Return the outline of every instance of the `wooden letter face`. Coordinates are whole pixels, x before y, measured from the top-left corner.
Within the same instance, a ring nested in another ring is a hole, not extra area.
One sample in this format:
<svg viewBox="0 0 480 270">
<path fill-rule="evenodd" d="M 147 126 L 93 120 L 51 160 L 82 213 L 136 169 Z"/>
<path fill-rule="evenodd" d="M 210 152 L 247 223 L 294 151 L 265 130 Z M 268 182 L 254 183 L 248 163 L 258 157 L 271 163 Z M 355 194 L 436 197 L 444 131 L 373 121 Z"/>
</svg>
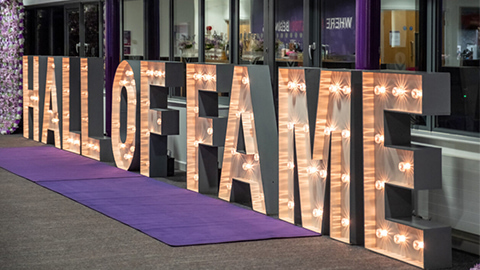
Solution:
<svg viewBox="0 0 480 270">
<path fill-rule="evenodd" d="M 382 254 L 407 262 L 416 266 L 428 268 L 447 267 L 451 262 L 451 247 L 450 228 L 431 223 L 412 216 L 413 205 L 412 200 L 412 190 L 441 188 L 441 151 L 436 149 L 410 145 L 410 114 L 449 114 L 449 79 L 447 74 L 398 74 L 365 72 L 363 76 L 364 189 L 365 211 L 365 247 Z"/>
<path fill-rule="evenodd" d="M 23 93 L 24 97 L 23 104 L 23 120 L 24 138 L 30 138 L 30 121 L 34 122 L 33 123 L 33 140 L 37 141 L 41 141 L 41 135 L 39 129 L 39 68 L 39 60 L 38 56 L 33 56 L 33 91 L 28 88 L 29 80 L 28 82 L 29 72 L 29 63 L 28 56 L 23 56 Z M 34 119 L 30 120 L 29 110 L 30 106 L 33 110 L 33 118 Z"/>
<path fill-rule="evenodd" d="M 279 73 L 279 218 L 294 223 L 295 200 L 294 195 L 294 179 L 298 176 L 298 182 L 301 207 L 301 214 L 303 227 L 322 233 L 322 226 L 326 181 L 328 174 L 328 167 L 329 151 L 331 151 L 330 164 L 331 197 L 330 208 L 330 237 L 349 243 L 350 207 L 350 147 L 351 73 L 347 72 L 322 70 L 320 74 L 320 84 L 306 81 L 306 69 L 281 69 Z M 316 122 L 310 123 L 309 115 L 315 114 L 310 111 L 316 106 Z M 312 154 L 311 139 L 315 133 L 315 142 Z M 318 94 L 318 104 L 315 99 Z"/>
<path fill-rule="evenodd" d="M 136 84 L 133 71 L 130 65 L 127 61 L 123 61 L 118 67 L 115 76 L 112 89 L 112 148 L 116 165 L 120 168 L 127 170 L 129 170 L 133 162 L 135 152 L 136 134 L 136 111 L 137 101 Z M 121 103 L 126 101 L 126 125 L 123 129 L 121 126 Z M 126 99 L 122 99 L 122 89 L 126 88 Z M 126 134 L 121 134 L 122 129 Z"/>
<path fill-rule="evenodd" d="M 80 154 L 81 144 L 81 134 L 72 132 L 70 130 L 70 120 L 71 122 L 70 108 L 70 58 L 63 58 L 62 61 L 62 112 L 63 116 L 62 123 L 62 131 L 63 149 L 75 153 Z"/>
</svg>

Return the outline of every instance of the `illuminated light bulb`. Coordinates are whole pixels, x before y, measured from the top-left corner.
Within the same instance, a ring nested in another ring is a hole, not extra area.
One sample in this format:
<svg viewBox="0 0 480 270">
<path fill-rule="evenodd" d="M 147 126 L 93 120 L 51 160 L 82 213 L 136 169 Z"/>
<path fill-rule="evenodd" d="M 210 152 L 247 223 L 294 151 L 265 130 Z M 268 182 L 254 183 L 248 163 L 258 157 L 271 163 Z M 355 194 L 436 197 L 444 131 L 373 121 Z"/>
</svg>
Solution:
<svg viewBox="0 0 480 270">
<path fill-rule="evenodd" d="M 394 242 L 397 244 L 404 243 L 406 241 L 406 237 L 405 235 L 401 235 L 397 234 L 395 235 L 394 236 Z"/>
<path fill-rule="evenodd" d="M 245 171 L 247 170 L 251 170 L 253 167 L 253 165 L 248 163 L 243 163 L 242 167 L 244 171 L 245 169 Z"/>
<path fill-rule="evenodd" d="M 293 162 L 288 162 L 287 165 L 288 170 L 289 169 L 293 169 L 295 166 Z"/>
<path fill-rule="evenodd" d="M 413 243 L 413 247 L 415 250 L 419 250 L 424 248 L 424 242 L 416 240 Z"/>
<path fill-rule="evenodd" d="M 59 119 L 57 118 L 53 118 L 52 121 L 54 123 L 58 123 L 59 121 Z"/>
<path fill-rule="evenodd" d="M 255 154 L 254 155 L 254 159 L 255 161 L 259 161 L 259 154 L 257 153 Z"/>
<path fill-rule="evenodd" d="M 345 218 L 344 218 L 341 220 L 341 224 L 344 228 L 345 227 L 349 226 L 349 219 Z"/>
<path fill-rule="evenodd" d="M 422 91 L 417 89 L 413 89 L 411 92 L 411 96 L 415 99 L 418 99 L 422 97 Z"/>
<path fill-rule="evenodd" d="M 195 174 L 193 177 L 194 180 L 197 181 L 198 181 L 199 177 L 198 174 Z"/>
<path fill-rule="evenodd" d="M 343 183 L 347 183 L 350 182 L 350 176 L 347 174 L 342 174 L 341 179 Z"/>
<path fill-rule="evenodd" d="M 128 76 L 132 76 L 134 74 L 133 71 L 129 70 L 125 72 L 125 75 Z"/>
<path fill-rule="evenodd" d="M 159 71 L 159 75 L 160 77 L 164 77 L 165 76 L 165 72 Z"/>
<path fill-rule="evenodd" d="M 375 137 L 375 143 L 380 144 L 384 142 L 384 136 L 380 134 L 376 134 Z"/>
<path fill-rule="evenodd" d="M 231 150 L 231 154 L 234 155 L 238 154 L 238 153 L 235 148 L 232 148 Z"/>
<path fill-rule="evenodd" d="M 83 66 L 82 69 L 86 71 L 88 70 L 88 66 Z"/>
<path fill-rule="evenodd" d="M 149 77 L 153 76 L 153 71 L 151 70 L 147 70 L 146 73 L 147 76 Z"/>
<path fill-rule="evenodd" d="M 146 136 L 149 136 L 150 134 L 149 130 L 148 132 L 147 130 L 145 133 Z"/>
<path fill-rule="evenodd" d="M 209 74 L 207 74 L 206 73 L 205 78 L 207 81 L 212 81 L 213 80 L 213 76 Z"/>
<path fill-rule="evenodd" d="M 349 86 L 345 86 L 342 88 L 342 92 L 346 95 L 350 94 L 351 92 L 351 88 Z"/>
<path fill-rule="evenodd" d="M 330 134 L 332 130 L 331 131 L 330 127 L 326 127 L 324 131 L 325 136 L 326 135 L 330 135 Z"/>
<path fill-rule="evenodd" d="M 349 138 L 350 136 L 350 131 L 348 130 L 343 130 L 342 133 L 341 132 L 343 138 Z"/>
<path fill-rule="evenodd" d="M 87 145 L 89 148 L 93 148 L 94 144 L 90 143 Z"/>
<path fill-rule="evenodd" d="M 55 68 L 55 64 L 51 64 L 51 68 Z"/>
<path fill-rule="evenodd" d="M 210 135 L 214 134 L 213 133 L 213 128 L 208 128 L 207 130 L 207 134 Z"/>
<path fill-rule="evenodd" d="M 306 91 L 306 87 L 305 83 L 300 83 L 302 84 L 298 84 L 298 88 L 301 92 L 305 92 Z"/>
<path fill-rule="evenodd" d="M 133 125 L 131 128 L 130 126 L 131 131 L 134 132 L 136 131 L 136 129 Z"/>
<path fill-rule="evenodd" d="M 309 132 L 309 125 L 307 124 L 306 123 L 303 127 L 304 132 L 307 133 Z"/>
<path fill-rule="evenodd" d="M 288 89 L 292 90 L 296 88 L 296 83 L 291 81 L 289 82 L 288 83 Z"/>
<path fill-rule="evenodd" d="M 331 84 L 329 87 L 329 89 L 331 93 L 335 93 L 339 91 L 341 87 L 340 86 L 339 84 L 334 84 L 336 85 Z"/>
<path fill-rule="evenodd" d="M 314 174 L 318 172 L 318 168 L 316 167 L 311 166 L 307 168 L 307 173 L 310 174 Z"/>
<path fill-rule="evenodd" d="M 198 114 L 197 113 L 199 112 L 199 108 L 198 107 L 194 107 L 193 109 L 194 113 Z"/>
<path fill-rule="evenodd" d="M 69 89 L 65 89 L 64 92 L 65 93 L 69 93 L 70 92 Z"/>
<path fill-rule="evenodd" d="M 226 184 L 226 186 L 227 190 L 231 190 L 232 186 L 231 184 Z"/>
<path fill-rule="evenodd" d="M 294 202 L 292 201 L 288 201 L 287 205 L 288 209 L 293 209 L 294 207 Z"/>
<path fill-rule="evenodd" d="M 130 83 L 133 87 L 134 86 L 136 85 L 135 80 L 131 80 L 133 81 L 130 81 Z"/>
<path fill-rule="evenodd" d="M 374 93 L 377 95 L 384 94 L 386 93 L 386 89 L 385 86 L 375 86 Z"/>
<path fill-rule="evenodd" d="M 151 102 L 147 101 L 146 100 L 145 105 L 149 106 L 151 104 L 149 103 Z"/>
<path fill-rule="evenodd" d="M 243 113 L 239 111 L 237 112 L 236 113 L 236 117 L 239 118 L 241 117 L 241 113 Z"/>
<path fill-rule="evenodd" d="M 402 172 L 403 172 L 407 171 L 411 169 L 411 164 L 407 162 L 400 162 L 398 166 L 398 169 Z"/>
<path fill-rule="evenodd" d="M 75 140 L 74 143 L 74 145 L 80 145 L 80 141 L 79 140 Z"/>
<path fill-rule="evenodd" d="M 249 83 L 249 79 L 247 77 L 243 77 L 242 80 L 242 84 L 246 85 L 247 84 Z"/>
<path fill-rule="evenodd" d="M 321 178 L 326 178 L 327 176 L 327 171 L 325 170 L 320 170 L 319 174 Z"/>
<path fill-rule="evenodd" d="M 387 230 L 377 229 L 376 231 L 376 235 L 378 238 L 382 238 L 388 236 L 388 232 Z"/>
<path fill-rule="evenodd" d="M 130 154 L 124 154 L 124 159 L 128 160 L 132 158 L 132 155 Z"/>
<path fill-rule="evenodd" d="M 294 123 L 290 122 L 288 123 L 287 124 L 287 128 L 288 130 L 292 130 L 294 127 Z"/>
<path fill-rule="evenodd" d="M 156 69 L 153 73 L 154 77 L 159 77 L 160 76 L 160 72 L 157 70 Z"/>
<path fill-rule="evenodd" d="M 316 209 L 314 209 L 313 212 L 313 216 L 316 217 L 322 217 L 323 215 L 323 210 L 320 208 Z"/>
<path fill-rule="evenodd" d="M 198 147 L 201 142 L 202 141 L 194 141 L 194 143 L 193 143 L 195 147 Z"/>
<path fill-rule="evenodd" d="M 122 143 L 121 145 L 120 143 L 120 148 L 123 149 L 127 146 L 126 145 Z"/>
<path fill-rule="evenodd" d="M 87 97 L 88 96 L 88 92 L 84 91 L 83 93 L 82 91 L 82 95 L 86 96 Z"/>
<path fill-rule="evenodd" d="M 404 90 L 406 89 L 394 87 L 392 91 L 392 94 L 396 97 L 403 95 L 404 95 L 406 91 Z"/>
<path fill-rule="evenodd" d="M 385 186 L 385 181 L 383 181 L 377 180 L 375 183 L 375 188 L 378 190 L 383 190 Z"/>
<path fill-rule="evenodd" d="M 193 76 L 194 80 L 198 80 L 201 79 L 202 75 L 198 73 L 195 73 Z"/>
<path fill-rule="evenodd" d="M 87 117 L 83 117 L 85 118 L 82 118 L 83 123 L 84 122 L 88 122 L 88 118 Z"/>
<path fill-rule="evenodd" d="M 68 70 L 70 66 L 68 65 L 64 65 L 63 67 Z"/>
<path fill-rule="evenodd" d="M 96 151 L 100 150 L 98 149 L 100 148 L 96 145 L 92 148 Z"/>
<path fill-rule="evenodd" d="M 73 141 L 73 139 L 72 138 L 68 138 L 67 141 L 68 143 L 72 143 Z"/>
<path fill-rule="evenodd" d="M 156 123 L 157 121 L 157 125 L 161 125 L 162 123 L 162 119 L 157 119 Z"/>
<path fill-rule="evenodd" d="M 125 86 L 127 83 L 127 81 L 125 80 L 120 80 L 119 83 L 120 86 Z"/>
<path fill-rule="evenodd" d="M 134 152 L 135 150 L 135 146 L 131 146 L 130 148 L 130 152 Z"/>
</svg>

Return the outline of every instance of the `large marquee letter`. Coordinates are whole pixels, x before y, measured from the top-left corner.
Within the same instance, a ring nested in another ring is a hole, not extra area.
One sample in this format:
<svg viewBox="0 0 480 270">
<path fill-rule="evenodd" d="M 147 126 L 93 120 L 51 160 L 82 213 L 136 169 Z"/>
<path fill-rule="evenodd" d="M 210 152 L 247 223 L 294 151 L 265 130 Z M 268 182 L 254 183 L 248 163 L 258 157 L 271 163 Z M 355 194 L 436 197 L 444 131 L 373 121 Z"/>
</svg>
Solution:
<svg viewBox="0 0 480 270">
<path fill-rule="evenodd" d="M 226 115 L 219 115 L 218 99 L 219 101 L 219 93 L 226 93 L 230 92 L 233 70 L 233 65 L 187 64 L 187 181 L 187 188 L 196 192 L 214 194 L 218 194 L 219 165 L 221 161 L 219 157 L 219 148 L 223 147 L 224 143 L 226 124 Z"/>
<path fill-rule="evenodd" d="M 235 188 L 234 180 L 249 184 L 252 206 L 254 210 L 263 213 L 277 213 L 278 191 L 276 182 L 278 170 L 278 149 L 277 130 L 275 122 L 274 106 L 269 72 L 267 66 L 251 66 L 247 67 L 235 66 L 231 92 L 228 119 L 223 158 L 223 164 L 219 192 L 219 198 L 229 201 Z"/>
<path fill-rule="evenodd" d="M 127 170 L 134 170 L 139 168 L 139 160 L 138 153 L 141 151 L 136 151 L 140 144 L 138 137 L 139 112 L 137 104 L 137 97 L 138 93 L 136 85 L 136 79 L 139 80 L 140 70 L 140 63 L 137 61 L 128 62 L 123 60 L 118 66 L 115 75 L 112 90 L 112 135 L 111 139 L 114 158 L 117 167 Z M 127 90 L 124 93 L 123 89 Z"/>
<path fill-rule="evenodd" d="M 147 176 L 158 177 L 167 176 L 168 159 L 167 152 L 167 143 L 168 135 L 179 135 L 179 114 L 178 110 L 168 109 L 168 87 L 181 87 L 185 85 L 185 73 L 183 64 L 176 62 L 165 62 L 141 61 L 141 99 L 140 103 L 141 119 L 141 131 L 140 135 L 141 139 L 141 150 L 140 173 Z"/>
<path fill-rule="evenodd" d="M 451 228 L 420 219 L 412 216 L 412 191 L 441 188 L 441 149 L 428 148 L 411 145 L 410 132 L 410 114 L 431 115 L 444 115 L 450 113 L 449 74 L 434 73 L 398 74 L 365 72 L 363 76 L 364 169 L 365 221 L 365 247 L 374 251 L 423 268 L 442 268 L 451 266 Z"/>
<path fill-rule="evenodd" d="M 61 143 L 60 124 L 60 120 L 57 97 L 56 79 L 54 57 L 48 57 L 47 60 L 46 83 L 45 88 L 45 93 L 43 114 L 42 137 L 41 141 L 47 144 L 48 130 L 52 131 L 54 134 L 54 144 L 56 148 L 61 148 L 62 141 Z"/>
<path fill-rule="evenodd" d="M 293 69 L 281 68 L 279 74 L 279 217 L 291 223 L 295 223 L 295 208 L 301 212 L 302 227 L 324 233 L 329 230 L 321 226 L 329 220 L 330 237 L 348 243 L 362 243 L 363 239 L 357 231 L 363 221 L 355 202 L 350 202 L 351 197 L 358 200 L 353 192 L 357 190 L 361 191 L 361 166 L 355 165 L 353 147 L 358 148 L 360 144 L 354 144 L 354 139 L 361 142 L 361 130 L 354 130 L 352 115 L 352 100 L 353 92 L 359 97 L 355 100 L 360 101 L 361 86 L 352 87 L 352 80 L 358 81 L 362 78 L 358 72 L 311 69 Z M 298 179 L 299 198 L 295 198 L 295 179 Z M 312 154 L 312 139 L 315 134 L 315 142 Z M 329 178 L 331 186 L 326 186 Z M 300 207 L 295 207 L 296 203 L 300 202 Z M 357 113 L 357 125 L 360 120 Z M 329 196 L 331 201 L 325 201 Z M 330 187 L 330 194 L 326 193 Z M 329 208 L 323 204 L 330 204 Z"/>
<path fill-rule="evenodd" d="M 108 161 L 112 161 L 112 154 L 110 138 L 104 136 L 103 127 L 104 117 L 103 94 L 103 83 L 98 83 L 103 81 L 104 75 L 103 60 L 99 58 L 80 58 L 80 76 L 81 80 L 80 84 L 81 100 L 81 154 L 96 160 Z"/>
<path fill-rule="evenodd" d="M 24 138 L 30 138 L 36 141 L 41 141 L 41 135 L 39 131 L 39 99 L 40 101 L 39 92 L 39 56 L 23 56 L 23 94 L 24 98 L 23 103 L 23 122 Z M 30 73 L 29 68 L 29 58 L 33 58 L 33 75 L 32 90 L 29 89 L 29 77 Z M 32 108 L 33 113 L 31 116 L 30 113 L 29 108 Z M 30 126 L 33 126 L 33 130 L 31 130 Z"/>
</svg>

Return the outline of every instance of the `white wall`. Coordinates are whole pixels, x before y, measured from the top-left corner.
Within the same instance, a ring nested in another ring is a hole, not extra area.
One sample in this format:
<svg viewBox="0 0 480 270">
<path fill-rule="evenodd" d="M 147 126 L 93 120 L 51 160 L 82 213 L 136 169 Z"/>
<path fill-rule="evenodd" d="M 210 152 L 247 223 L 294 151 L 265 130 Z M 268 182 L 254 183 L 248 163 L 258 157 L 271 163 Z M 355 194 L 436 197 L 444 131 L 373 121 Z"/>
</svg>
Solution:
<svg viewBox="0 0 480 270">
<path fill-rule="evenodd" d="M 450 225 L 452 228 L 478 235 L 480 235 L 480 139 L 476 138 L 432 132 L 420 131 L 414 131 L 412 134 L 412 141 L 425 146 L 438 147 L 442 147 L 442 189 L 438 190 L 425 191 L 419 192 L 419 214 L 426 217 L 431 217 L 433 221 Z"/>
<path fill-rule="evenodd" d="M 229 5 L 228 0 L 205 0 L 205 26 L 212 26 L 212 35 L 214 30 L 219 34 L 223 33 L 225 36 L 228 32 L 228 26 L 225 20 L 229 20 Z"/>
<path fill-rule="evenodd" d="M 124 2 L 124 31 L 131 31 L 131 50 L 130 55 L 144 55 L 144 44 L 143 7 L 143 0 L 129 0 Z"/>
</svg>

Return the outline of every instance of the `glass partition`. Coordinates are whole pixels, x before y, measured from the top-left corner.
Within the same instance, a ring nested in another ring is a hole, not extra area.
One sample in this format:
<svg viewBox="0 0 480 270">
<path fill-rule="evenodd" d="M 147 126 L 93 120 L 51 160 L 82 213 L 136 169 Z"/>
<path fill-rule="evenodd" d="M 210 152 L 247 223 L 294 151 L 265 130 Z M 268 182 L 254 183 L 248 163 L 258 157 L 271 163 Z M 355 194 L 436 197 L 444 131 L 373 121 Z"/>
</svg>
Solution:
<svg viewBox="0 0 480 270">
<path fill-rule="evenodd" d="M 264 50 L 263 42 L 264 38 L 264 16 L 263 1 L 240 0 L 239 9 L 240 18 L 239 23 L 239 64 L 263 64 L 264 58 L 263 50 Z"/>
<path fill-rule="evenodd" d="M 303 25 L 304 21 L 303 10 L 303 1 L 276 0 L 275 7 L 275 57 L 277 66 L 303 66 L 304 49 L 303 42 Z"/>
<path fill-rule="evenodd" d="M 229 0 L 205 0 L 205 62 L 224 63 L 229 63 L 229 50 L 228 46 L 229 36 Z"/>
<path fill-rule="evenodd" d="M 198 1 L 192 0 L 174 0 L 174 27 L 175 49 L 174 47 L 175 58 L 177 61 L 192 62 L 198 62 Z"/>
<path fill-rule="evenodd" d="M 143 0 L 130 0 L 128 1 L 124 1 L 124 10 L 123 19 L 124 23 L 123 32 L 123 51 L 124 59 L 129 59 L 140 60 L 144 59 L 144 20 L 142 19 L 144 15 L 144 7 Z"/>
</svg>

